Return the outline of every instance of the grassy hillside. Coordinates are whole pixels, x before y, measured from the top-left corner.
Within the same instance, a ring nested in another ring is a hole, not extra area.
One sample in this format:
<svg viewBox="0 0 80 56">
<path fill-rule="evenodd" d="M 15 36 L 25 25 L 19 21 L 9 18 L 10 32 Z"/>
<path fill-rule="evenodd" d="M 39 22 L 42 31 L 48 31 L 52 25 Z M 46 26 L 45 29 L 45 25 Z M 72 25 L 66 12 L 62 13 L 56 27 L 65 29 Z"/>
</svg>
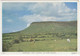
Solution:
<svg viewBox="0 0 80 56">
<path fill-rule="evenodd" d="M 46 22 L 35 22 L 31 23 L 31 25 L 27 28 L 21 31 L 12 33 L 7 33 L 3 34 L 3 51 L 77 51 L 77 21 L 73 21 L 59 22 L 48 21 Z M 70 39 L 71 41 L 69 44 L 66 40 L 66 39 Z M 46 45 L 49 45 L 47 48 Z M 26 48 L 21 48 L 24 47 Z M 33 47 L 30 47 L 31 46 Z M 58 48 L 59 47 L 61 48 Z"/>
<path fill-rule="evenodd" d="M 54 31 L 54 33 L 61 32 L 76 32 L 77 22 L 76 21 L 73 21 L 69 22 L 34 22 L 29 26 L 31 27 L 27 27 L 29 28 L 23 30 L 23 31 L 20 32 L 25 34 L 26 33 L 31 33 L 29 34 L 36 33 L 49 33 L 47 32 L 51 33 L 49 32 L 53 33 Z"/>
<path fill-rule="evenodd" d="M 52 21 L 48 22 L 50 21 L 46 22 L 35 22 L 31 23 L 31 25 L 27 28 L 21 31 L 12 33 L 7 33 L 4 35 L 9 34 L 21 34 L 19 33 L 25 34 L 29 34 L 42 33 L 49 33 L 47 32 L 51 33 L 55 33 L 59 32 L 64 33 L 64 32 L 68 33 L 73 32 L 74 33 L 75 32 L 76 34 L 77 30 L 77 21 L 73 21 L 61 22 L 57 22 L 53 21 L 55 22 Z"/>
</svg>

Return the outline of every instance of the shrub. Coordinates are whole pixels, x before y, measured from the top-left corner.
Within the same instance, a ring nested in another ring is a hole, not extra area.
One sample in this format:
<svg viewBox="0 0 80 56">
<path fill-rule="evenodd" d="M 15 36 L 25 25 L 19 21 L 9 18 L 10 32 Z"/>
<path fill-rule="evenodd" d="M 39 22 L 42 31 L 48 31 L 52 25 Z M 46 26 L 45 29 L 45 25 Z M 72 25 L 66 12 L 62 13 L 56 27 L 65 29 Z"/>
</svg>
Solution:
<svg viewBox="0 0 80 56">
<path fill-rule="evenodd" d="M 22 42 L 24 42 L 23 37 L 21 36 L 19 36 L 19 40 Z"/>
<path fill-rule="evenodd" d="M 20 40 L 18 39 L 14 39 L 14 43 L 20 43 Z"/>
<path fill-rule="evenodd" d="M 30 39 L 30 42 L 34 41 L 32 40 L 34 39 Z"/>
<path fill-rule="evenodd" d="M 39 41 L 39 39 L 35 39 L 35 41 Z"/>
<path fill-rule="evenodd" d="M 20 49 L 19 48 L 18 52 L 22 52 L 24 50 Z"/>
<path fill-rule="evenodd" d="M 12 44 L 6 41 L 7 42 L 3 42 L 2 45 L 2 51 L 8 51 L 9 49 L 12 45 Z"/>
</svg>

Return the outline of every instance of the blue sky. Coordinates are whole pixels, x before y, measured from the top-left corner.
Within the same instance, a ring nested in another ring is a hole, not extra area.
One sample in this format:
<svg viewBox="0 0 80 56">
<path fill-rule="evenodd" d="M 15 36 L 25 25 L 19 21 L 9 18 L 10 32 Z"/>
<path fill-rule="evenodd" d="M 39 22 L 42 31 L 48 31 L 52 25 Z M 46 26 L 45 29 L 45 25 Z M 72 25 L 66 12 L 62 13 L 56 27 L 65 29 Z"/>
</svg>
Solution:
<svg viewBox="0 0 80 56">
<path fill-rule="evenodd" d="M 30 3 L 32 2 L 24 3 L 19 3 L 15 2 L 17 3 L 12 3 L 4 2 L 2 8 L 2 31 L 3 33 L 7 33 L 19 31 L 25 29 L 26 27 L 30 27 L 29 26 L 32 22 L 47 21 L 70 21 L 77 20 L 77 3 L 75 2 L 69 2 L 63 3 L 64 2 L 59 2 L 53 3 L 55 2 L 51 3 L 53 2 L 49 3 L 49 2 L 44 3 L 46 2 L 40 3 L 41 2 L 37 3 L 39 2 L 33 3 L 35 2 Z"/>
</svg>

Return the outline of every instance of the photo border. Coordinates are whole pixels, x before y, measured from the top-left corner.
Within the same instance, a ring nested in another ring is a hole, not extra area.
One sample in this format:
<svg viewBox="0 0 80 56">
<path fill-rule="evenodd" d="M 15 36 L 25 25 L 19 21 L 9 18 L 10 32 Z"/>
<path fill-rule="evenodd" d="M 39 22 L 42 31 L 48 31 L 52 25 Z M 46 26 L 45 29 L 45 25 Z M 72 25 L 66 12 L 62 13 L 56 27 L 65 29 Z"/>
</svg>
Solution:
<svg viewBox="0 0 80 56">
<path fill-rule="evenodd" d="M 78 0 L 0 0 L 3 1 L 80 1 Z"/>
<path fill-rule="evenodd" d="M 79 15 L 80 17 L 79 13 L 80 15 L 79 11 L 80 5 L 79 7 L 80 3 L 80 2 L 76 1 L 3 1 L 1 3 L 0 1 L 1 5 L 0 3 L 0 9 L 2 9 L 2 4 L 2 3 L 7 2 L 18 2 L 22 3 L 23 2 L 23 3 L 30 2 L 52 2 L 50 3 L 55 2 L 77 2 L 77 52 L 2 52 L 2 17 L 1 17 L 0 22 L 0 30 L 1 28 L 0 33 L 1 31 L 0 36 L 1 37 L 0 40 L 1 41 L 0 44 L 1 44 L 0 49 L 1 54 L 80 54 L 80 47 L 79 49 L 80 45 L 79 43 L 80 43 L 79 39 L 80 40 L 80 38 L 78 37 L 80 37 L 79 32 L 80 34 L 79 30 L 80 32 L 79 28 L 80 29 L 79 24 L 80 26 L 80 22 L 78 21 L 80 21 L 79 17 L 80 19 Z M 2 10 L 1 11 L 1 16 L 2 16 Z"/>
</svg>

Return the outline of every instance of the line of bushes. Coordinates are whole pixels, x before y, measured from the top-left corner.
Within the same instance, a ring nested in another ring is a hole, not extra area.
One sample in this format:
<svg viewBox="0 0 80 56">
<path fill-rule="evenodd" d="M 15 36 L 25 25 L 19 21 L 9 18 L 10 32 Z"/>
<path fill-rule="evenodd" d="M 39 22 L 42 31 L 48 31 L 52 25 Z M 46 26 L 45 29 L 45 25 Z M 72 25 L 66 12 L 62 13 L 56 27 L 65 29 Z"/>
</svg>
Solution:
<svg viewBox="0 0 80 56">
<path fill-rule="evenodd" d="M 3 41 L 2 46 L 2 51 L 8 51 L 10 47 L 12 47 L 13 44 L 17 43 L 24 42 L 23 37 L 19 36 L 17 38 L 11 41 Z"/>
</svg>

